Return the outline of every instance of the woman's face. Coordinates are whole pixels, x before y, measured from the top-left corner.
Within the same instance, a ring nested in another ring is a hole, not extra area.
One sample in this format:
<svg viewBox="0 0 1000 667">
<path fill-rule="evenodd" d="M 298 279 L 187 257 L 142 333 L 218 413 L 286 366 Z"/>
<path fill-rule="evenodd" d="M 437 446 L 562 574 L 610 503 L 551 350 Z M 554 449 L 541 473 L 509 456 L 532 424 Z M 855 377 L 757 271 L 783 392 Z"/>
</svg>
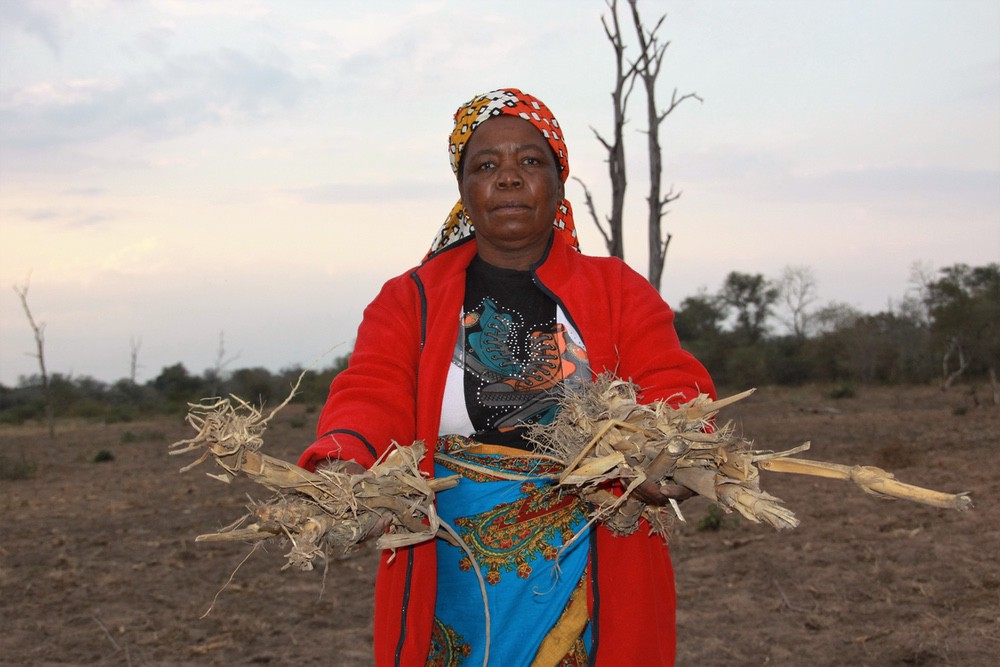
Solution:
<svg viewBox="0 0 1000 667">
<path fill-rule="evenodd" d="M 549 145 L 537 129 L 525 120 L 512 116 L 499 116 L 482 123 L 475 131 L 463 150 L 461 179 L 458 186 L 464 206 L 474 224 L 479 256 L 494 266 L 525 270 L 540 259 L 547 245 L 558 205 L 565 195 L 555 157 Z"/>
</svg>

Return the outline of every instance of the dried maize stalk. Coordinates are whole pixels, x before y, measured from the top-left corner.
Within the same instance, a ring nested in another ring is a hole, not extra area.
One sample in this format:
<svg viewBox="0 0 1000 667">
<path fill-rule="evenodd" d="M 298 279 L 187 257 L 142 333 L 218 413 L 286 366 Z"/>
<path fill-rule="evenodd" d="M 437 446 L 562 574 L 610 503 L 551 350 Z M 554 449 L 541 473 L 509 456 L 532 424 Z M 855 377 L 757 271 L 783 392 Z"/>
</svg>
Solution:
<svg viewBox="0 0 1000 667">
<path fill-rule="evenodd" d="M 171 455 L 200 451 L 200 458 L 180 471 L 186 471 L 212 457 L 222 469 L 223 473 L 210 476 L 228 483 L 237 476 L 245 476 L 273 491 L 276 495 L 264 502 L 251 501 L 248 514 L 221 531 L 199 536 L 196 541 L 259 541 L 274 538 L 287 540 L 291 545 L 285 566 L 308 570 L 316 558 L 329 556 L 336 549 L 346 549 L 363 541 L 378 527 L 388 527 L 377 539 L 377 547 L 392 549 L 435 539 L 441 525 L 434 507 L 434 493 L 458 483 L 456 478 L 426 479 L 417 467 L 425 452 L 424 443 L 416 442 L 407 447 L 398 446 L 364 473 L 352 474 L 333 470 L 307 471 L 295 465 L 261 453 L 264 432 L 269 422 L 290 398 L 265 417 L 258 410 L 240 398 L 220 399 L 191 405 L 187 420 L 197 432 L 197 436 L 171 444 Z"/>
<path fill-rule="evenodd" d="M 779 529 L 795 527 L 800 522 L 780 499 L 759 488 L 759 469 L 851 479 L 868 493 L 963 510 L 972 505 L 967 494 L 946 494 L 896 482 L 891 474 L 876 468 L 823 463 L 791 458 L 810 447 L 808 443 L 784 452 L 754 451 L 752 443 L 737 435 L 731 422 L 717 427 L 712 421 L 721 409 L 751 395 L 753 390 L 715 401 L 704 394 L 673 408 L 667 401 L 638 404 L 636 385 L 605 373 L 592 384 L 565 393 L 559 414 L 551 424 L 534 426 L 529 436 L 541 451 L 567 463 L 559 484 L 572 488 L 595 505 L 594 516 L 621 535 L 636 531 L 640 515 L 649 519 L 655 531 L 667 538 L 661 509 L 648 507 L 630 495 L 646 479 L 656 482 L 674 481 L 717 503 L 727 512 L 736 511 L 753 522 L 765 522 Z M 619 483 L 622 493 L 614 495 L 606 489 L 611 481 Z"/>
<path fill-rule="evenodd" d="M 962 511 L 972 507 L 972 501 L 967 492 L 953 494 L 945 493 L 896 481 L 893 474 L 875 466 L 850 466 L 827 462 L 793 458 L 758 461 L 758 467 L 768 471 L 799 474 L 852 481 L 865 492 L 885 499 L 904 499 L 937 507 Z"/>
</svg>

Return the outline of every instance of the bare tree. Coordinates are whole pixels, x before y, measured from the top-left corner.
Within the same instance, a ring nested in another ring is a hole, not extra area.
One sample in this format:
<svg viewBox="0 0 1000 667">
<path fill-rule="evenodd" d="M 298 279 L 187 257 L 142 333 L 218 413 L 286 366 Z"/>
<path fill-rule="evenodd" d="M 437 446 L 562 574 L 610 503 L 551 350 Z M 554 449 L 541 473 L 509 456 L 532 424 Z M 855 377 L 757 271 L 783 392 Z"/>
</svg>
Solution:
<svg viewBox="0 0 1000 667">
<path fill-rule="evenodd" d="M 809 306 L 817 300 L 817 283 L 814 272 L 808 266 L 785 266 L 777 282 L 781 302 L 787 311 L 787 314 L 779 318 L 800 341 L 808 335 L 811 322 L 811 314 L 808 310 Z"/>
<path fill-rule="evenodd" d="M 14 286 L 14 290 L 18 295 L 29 323 L 32 329 L 36 345 L 36 353 L 32 355 L 38 359 L 42 385 L 45 415 L 49 435 L 50 439 L 55 437 L 55 430 L 54 411 L 49 381 L 45 364 L 44 345 L 44 335 L 45 323 L 36 323 L 29 307 L 27 299 L 30 280 L 30 274 L 21 287 Z"/>
<path fill-rule="evenodd" d="M 931 325 L 930 305 L 931 286 L 936 280 L 934 266 L 928 262 L 914 262 L 910 267 L 910 272 L 908 281 L 909 285 L 903 305 L 907 312 L 925 326 Z"/>
<path fill-rule="evenodd" d="M 617 0 L 606 0 L 611 16 L 611 27 L 603 14 L 601 20 L 606 35 L 614 50 L 616 67 L 615 87 L 612 92 L 613 114 L 613 139 L 609 142 L 596 129 L 591 128 L 597 139 L 608 152 L 607 160 L 612 189 L 610 215 L 606 216 L 607 228 L 602 224 L 596 212 L 592 194 L 583 181 L 578 178 L 574 178 L 584 189 L 586 203 L 593 221 L 604 238 L 609 255 L 624 259 L 623 230 L 623 214 L 627 180 L 623 133 L 627 103 L 635 82 L 635 64 L 626 67 L 623 41 L 617 11 Z"/>
<path fill-rule="evenodd" d="M 227 367 L 240 356 L 239 353 L 227 358 L 225 346 L 224 331 L 220 331 L 219 336 L 219 340 L 215 364 L 213 368 L 208 371 L 207 375 L 221 385 L 225 378 L 223 377 Z"/>
<path fill-rule="evenodd" d="M 970 361 L 967 357 L 961 340 L 958 336 L 948 338 L 946 342 L 946 348 L 942 360 L 942 374 L 943 378 L 941 389 L 946 390 L 950 388 L 953 384 L 966 370 L 969 366 Z M 952 355 L 957 355 L 957 366 L 953 371 L 951 368 Z"/>
<path fill-rule="evenodd" d="M 656 84 L 662 71 L 663 59 L 671 41 L 661 41 L 658 33 L 667 15 L 662 15 L 651 30 L 647 30 L 644 26 L 637 7 L 638 0 L 628 0 L 635 30 L 639 44 L 639 57 L 635 63 L 636 75 L 642 80 L 646 94 L 646 105 L 648 125 L 647 138 L 649 161 L 650 190 L 647 199 L 649 212 L 648 217 L 648 247 L 649 257 L 648 280 L 658 290 L 660 286 L 667 252 L 672 235 L 663 231 L 662 221 L 667 212 L 667 206 L 681 196 L 680 192 L 675 193 L 672 186 L 667 193 L 661 194 L 662 170 L 662 150 L 659 131 L 661 123 L 682 103 L 688 99 L 702 100 L 695 92 L 679 95 L 676 87 L 672 94 L 670 104 L 661 111 L 656 102 Z"/>
<path fill-rule="evenodd" d="M 136 384 L 137 371 L 139 366 L 137 362 L 139 349 L 141 348 L 142 341 L 141 337 L 134 337 L 130 337 L 130 371 L 129 378 L 132 385 Z"/>
<path fill-rule="evenodd" d="M 947 389 L 966 371 L 985 374 L 990 378 L 994 403 L 1000 405 L 1000 385 L 997 380 L 997 370 L 1000 366 L 1000 263 L 993 263 L 977 267 L 958 264 L 940 270 L 941 277 L 928 284 L 927 302 L 931 320 L 932 339 L 943 345 L 942 371 L 943 375 L 942 388 Z M 952 371 L 953 359 L 958 365 Z"/>
</svg>

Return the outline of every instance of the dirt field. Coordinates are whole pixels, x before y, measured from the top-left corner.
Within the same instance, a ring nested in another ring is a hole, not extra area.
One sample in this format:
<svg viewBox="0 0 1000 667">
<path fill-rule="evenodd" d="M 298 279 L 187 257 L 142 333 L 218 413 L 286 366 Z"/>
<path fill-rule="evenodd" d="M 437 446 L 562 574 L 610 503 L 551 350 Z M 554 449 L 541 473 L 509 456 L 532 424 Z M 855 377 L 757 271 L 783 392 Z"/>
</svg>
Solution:
<svg viewBox="0 0 1000 667">
<path fill-rule="evenodd" d="M 762 486 L 785 500 L 803 521 L 799 528 L 781 533 L 728 515 L 714 531 L 697 528 L 708 513 L 704 501 L 691 500 L 683 505 L 688 522 L 677 526 L 672 541 L 679 591 L 679 665 L 903 666 L 958 665 L 980 667 L 997 664 L 1000 642 L 1000 408 L 977 406 L 964 388 L 945 394 L 930 388 L 861 389 L 856 398 L 831 400 L 816 389 L 766 389 L 726 412 L 760 448 L 784 449 L 811 440 L 810 458 L 878 465 L 896 473 L 901 480 L 947 491 L 971 491 L 977 508 L 967 514 L 875 499 L 839 482 L 765 473 Z M 227 486 L 206 476 L 207 466 L 180 475 L 177 468 L 190 461 L 168 456 L 167 445 L 190 434 L 180 419 L 107 426 L 62 424 L 55 444 L 36 425 L 0 429 L 0 455 L 16 461 L 23 455 L 39 464 L 33 479 L 0 482 L 0 665 L 369 665 L 375 552 L 367 549 L 331 564 L 328 572 L 280 571 L 283 551 L 257 552 L 233 575 L 248 551 L 242 544 L 194 544 L 193 537 L 228 524 L 242 514 L 246 493 L 265 496 L 246 482 Z M 266 438 L 268 454 L 292 460 L 310 439 L 313 415 L 294 403 L 281 413 Z M 113 461 L 94 462 L 101 451 L 113 454 Z"/>
</svg>

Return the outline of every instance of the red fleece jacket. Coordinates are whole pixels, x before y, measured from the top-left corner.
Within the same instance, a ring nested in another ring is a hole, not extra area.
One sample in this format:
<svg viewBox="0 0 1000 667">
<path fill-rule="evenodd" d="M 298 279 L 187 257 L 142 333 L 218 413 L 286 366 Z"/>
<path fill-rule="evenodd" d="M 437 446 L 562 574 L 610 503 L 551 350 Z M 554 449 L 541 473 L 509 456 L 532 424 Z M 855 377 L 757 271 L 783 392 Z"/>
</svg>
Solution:
<svg viewBox="0 0 1000 667">
<path fill-rule="evenodd" d="M 439 252 L 411 271 L 387 282 L 375 300 L 366 308 L 348 368 L 336 377 L 318 423 L 318 439 L 304 452 L 298 464 L 310 470 L 326 458 L 351 459 L 369 467 L 392 443 L 408 444 L 418 439 L 432 445 L 438 436 L 442 398 L 457 336 L 459 316 L 464 298 L 465 270 L 476 252 L 475 237 Z M 609 371 L 640 386 L 643 403 L 661 399 L 684 401 L 704 392 L 714 397 L 713 383 L 704 367 L 680 346 L 673 325 L 673 313 L 651 285 L 619 259 L 582 256 L 555 234 L 544 257 L 532 270 L 536 284 L 560 305 L 582 337 L 594 375 Z M 594 634 L 592 665 L 673 665 L 675 650 L 675 589 L 669 553 L 662 539 L 641 528 L 629 537 L 617 537 L 601 526 L 592 538 L 590 599 Z M 377 665 L 424 666 L 429 651 L 436 592 L 436 546 L 430 542 L 399 550 L 392 559 L 384 551 L 375 585 L 375 656 Z M 420 466 L 428 475 L 433 475 L 433 459 L 428 455 Z"/>
</svg>

